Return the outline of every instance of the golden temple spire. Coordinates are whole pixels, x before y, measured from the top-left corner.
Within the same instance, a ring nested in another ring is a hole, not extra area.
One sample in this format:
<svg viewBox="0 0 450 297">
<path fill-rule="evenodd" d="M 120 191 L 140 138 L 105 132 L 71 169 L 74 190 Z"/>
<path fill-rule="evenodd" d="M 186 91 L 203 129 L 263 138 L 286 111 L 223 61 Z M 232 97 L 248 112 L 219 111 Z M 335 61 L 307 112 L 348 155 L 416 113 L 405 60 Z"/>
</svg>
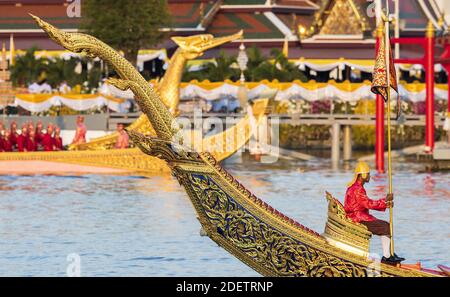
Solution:
<svg viewBox="0 0 450 297">
<path fill-rule="evenodd" d="M 10 77 L 8 69 L 6 50 L 5 44 L 3 41 L 2 46 L 2 58 L 0 66 L 0 81 L 8 81 Z"/>
<path fill-rule="evenodd" d="M 2 42 L 2 55 L 1 70 L 4 71 L 7 69 L 6 56 L 6 49 L 5 44 L 6 43 Z"/>
<path fill-rule="evenodd" d="M 10 66 L 14 66 L 15 62 L 15 51 L 14 38 L 12 33 L 10 36 Z"/>
</svg>

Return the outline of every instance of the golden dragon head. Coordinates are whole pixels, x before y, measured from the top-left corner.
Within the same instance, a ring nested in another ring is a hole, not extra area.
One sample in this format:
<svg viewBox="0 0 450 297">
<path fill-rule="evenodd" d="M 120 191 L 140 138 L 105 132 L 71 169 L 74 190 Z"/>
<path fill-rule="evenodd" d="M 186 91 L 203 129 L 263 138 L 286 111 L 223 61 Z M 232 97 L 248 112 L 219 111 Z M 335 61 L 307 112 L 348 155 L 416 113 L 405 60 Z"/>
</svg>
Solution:
<svg viewBox="0 0 450 297">
<path fill-rule="evenodd" d="M 138 104 L 146 115 L 155 131 L 158 136 L 166 140 L 171 139 L 177 128 L 174 124 L 174 119 L 172 115 L 163 103 L 158 93 L 153 90 L 153 89 L 132 64 L 131 64 L 117 52 L 108 45 L 94 37 L 87 34 L 64 32 L 35 16 L 31 15 L 37 23 L 49 36 L 53 40 L 68 50 L 78 53 L 84 53 L 91 58 L 98 57 L 112 66 L 118 75 L 120 79 L 112 80 L 116 86 L 124 90 L 131 89 L 135 95 L 135 99 Z"/>
<path fill-rule="evenodd" d="M 98 47 L 92 45 L 97 45 L 102 42 L 95 38 L 89 35 L 81 33 L 68 33 L 61 30 L 46 22 L 40 18 L 30 13 L 29 15 L 33 18 L 36 22 L 48 35 L 52 40 L 61 45 L 68 50 L 77 53 L 85 53 L 88 57 L 93 58 L 97 57 L 102 55 L 97 51 Z"/>
<path fill-rule="evenodd" d="M 242 30 L 235 34 L 216 38 L 210 34 L 203 34 L 186 37 L 172 37 L 172 39 L 179 47 L 182 51 L 183 55 L 188 59 L 194 59 L 203 55 L 204 52 L 210 49 L 243 37 L 243 30 Z"/>
</svg>

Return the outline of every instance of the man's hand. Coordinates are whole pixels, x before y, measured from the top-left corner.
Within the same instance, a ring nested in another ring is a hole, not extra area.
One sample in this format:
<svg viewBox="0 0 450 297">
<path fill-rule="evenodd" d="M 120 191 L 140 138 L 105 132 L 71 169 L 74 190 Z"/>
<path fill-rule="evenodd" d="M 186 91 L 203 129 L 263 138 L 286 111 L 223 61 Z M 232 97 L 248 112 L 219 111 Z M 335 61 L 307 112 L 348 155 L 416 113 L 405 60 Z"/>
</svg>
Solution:
<svg viewBox="0 0 450 297">
<path fill-rule="evenodd" d="M 386 207 L 388 208 L 392 208 L 394 205 L 393 198 L 394 200 L 394 196 L 391 192 L 391 194 L 387 194 L 385 199 L 386 203 Z"/>
</svg>

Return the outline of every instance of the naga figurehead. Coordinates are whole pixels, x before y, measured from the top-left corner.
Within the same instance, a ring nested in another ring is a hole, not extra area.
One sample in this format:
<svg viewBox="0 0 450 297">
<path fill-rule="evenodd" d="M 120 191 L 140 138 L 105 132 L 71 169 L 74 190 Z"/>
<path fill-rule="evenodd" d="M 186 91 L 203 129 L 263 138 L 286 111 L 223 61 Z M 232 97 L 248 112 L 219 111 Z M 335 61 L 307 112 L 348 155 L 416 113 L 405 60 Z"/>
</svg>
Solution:
<svg viewBox="0 0 450 297">
<path fill-rule="evenodd" d="M 36 22 L 48 35 L 55 42 L 71 52 L 84 54 L 88 57 L 92 59 L 97 57 L 110 63 L 114 62 L 118 65 L 113 65 L 118 74 L 123 78 L 125 77 L 128 79 L 132 77 L 141 81 L 139 82 L 146 81 L 138 75 L 139 73 L 128 66 L 132 66 L 129 62 L 122 58 L 121 55 L 106 44 L 98 39 L 90 35 L 82 33 L 65 32 L 57 28 L 33 14 L 29 14 Z"/>
<path fill-rule="evenodd" d="M 171 140 L 178 127 L 174 124 L 174 118 L 167 108 L 162 102 L 159 95 L 142 76 L 131 63 L 130 63 L 116 51 L 106 44 L 94 37 L 87 34 L 79 33 L 72 33 L 64 32 L 35 16 L 31 15 L 36 22 L 49 36 L 54 41 L 68 50 L 78 53 L 85 53 L 88 57 L 93 58 L 97 57 L 109 63 L 119 75 L 119 79 L 110 79 L 110 83 L 122 90 L 131 89 L 135 95 L 135 100 L 149 120 L 156 132 L 157 136 L 165 140 Z"/>
<path fill-rule="evenodd" d="M 158 84 L 158 89 L 165 105 L 169 107 L 170 111 L 176 115 L 180 98 L 180 87 L 182 76 L 186 66 L 187 61 L 202 56 L 205 51 L 240 38 L 244 35 L 242 30 L 235 34 L 219 37 L 215 37 L 210 34 L 205 34 L 183 37 L 172 37 L 172 39 L 178 46 L 178 48 L 170 60 L 168 68 L 162 80 Z"/>
<path fill-rule="evenodd" d="M 243 34 L 242 30 L 235 34 L 221 37 L 215 37 L 210 34 L 203 34 L 185 37 L 172 37 L 172 39 L 179 47 L 183 55 L 187 59 L 194 59 L 203 55 L 204 52 L 210 49 L 235 40 L 242 38 Z"/>
<path fill-rule="evenodd" d="M 86 42 L 91 36 L 81 33 L 67 33 L 42 20 L 42 19 L 30 13 L 29 15 L 33 18 L 36 22 L 48 35 L 52 40 L 61 45 L 68 50 L 77 53 L 86 53 L 90 57 L 96 57 L 98 53 L 95 52 L 95 47 L 92 47 L 92 42 Z M 96 42 L 100 42 L 97 39 Z"/>
</svg>

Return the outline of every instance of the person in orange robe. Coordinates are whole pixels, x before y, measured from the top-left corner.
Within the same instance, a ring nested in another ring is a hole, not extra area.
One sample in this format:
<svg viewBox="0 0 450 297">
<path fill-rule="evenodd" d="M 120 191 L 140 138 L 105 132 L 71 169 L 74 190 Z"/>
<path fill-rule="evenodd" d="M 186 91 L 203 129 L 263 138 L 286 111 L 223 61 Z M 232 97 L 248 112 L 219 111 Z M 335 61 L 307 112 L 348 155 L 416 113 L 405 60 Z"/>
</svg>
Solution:
<svg viewBox="0 0 450 297">
<path fill-rule="evenodd" d="M 86 135 L 87 131 L 86 127 L 84 123 L 84 117 L 80 115 L 80 116 L 77 117 L 77 126 L 75 135 L 73 139 L 72 144 L 82 144 L 86 143 Z"/>
<path fill-rule="evenodd" d="M 60 135 L 61 131 L 60 127 L 56 126 L 55 129 L 55 131 L 53 139 L 53 144 L 54 148 L 56 151 L 60 151 L 64 149 L 63 145 L 62 138 Z"/>
<path fill-rule="evenodd" d="M 23 152 L 26 151 L 26 144 L 28 136 L 28 128 L 26 124 L 23 124 L 22 126 L 21 133 L 17 138 L 17 149 L 19 152 Z"/>
<path fill-rule="evenodd" d="M 54 129 L 52 124 L 48 124 L 46 133 L 44 134 L 43 134 L 41 143 L 44 151 L 54 151 L 53 134 L 53 129 Z"/>
<path fill-rule="evenodd" d="M 348 185 L 345 197 L 344 207 L 347 217 L 356 223 L 364 224 L 370 232 L 381 237 L 383 252 L 383 256 L 381 260 L 383 263 L 395 265 L 406 259 L 397 256 L 396 254 L 391 255 L 390 250 L 390 226 L 388 222 L 378 219 L 370 214 L 369 215 L 369 210 L 385 211 L 389 207 L 393 206 L 393 194 L 389 194 L 384 198 L 377 200 L 373 200 L 368 197 L 364 188 L 364 184 L 370 182 L 370 167 L 364 162 L 359 162 L 355 170 L 353 180 Z"/>
<path fill-rule="evenodd" d="M 26 149 L 28 152 L 32 152 L 37 151 L 37 145 L 35 135 L 35 131 L 33 130 L 31 130 L 28 132 L 28 136 L 26 144 Z"/>
<path fill-rule="evenodd" d="M 117 126 L 117 131 L 119 134 L 115 146 L 116 149 L 124 149 L 129 147 L 129 138 L 124 128 L 124 124 L 120 123 L 118 123 Z"/>
</svg>

